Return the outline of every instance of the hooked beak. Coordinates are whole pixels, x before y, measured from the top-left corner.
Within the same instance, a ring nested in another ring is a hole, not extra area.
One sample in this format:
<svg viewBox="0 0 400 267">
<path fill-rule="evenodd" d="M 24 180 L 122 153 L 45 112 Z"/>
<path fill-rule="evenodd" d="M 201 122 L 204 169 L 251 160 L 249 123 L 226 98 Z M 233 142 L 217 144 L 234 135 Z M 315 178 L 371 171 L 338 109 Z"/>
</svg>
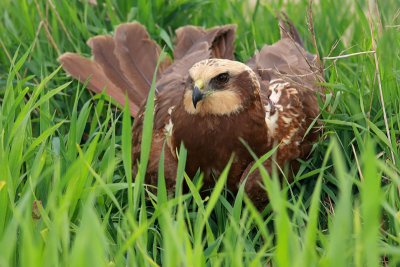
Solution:
<svg viewBox="0 0 400 267">
<path fill-rule="evenodd" d="M 204 95 L 200 90 L 200 89 L 196 84 L 193 89 L 192 96 L 192 101 L 195 108 L 196 108 L 198 102 L 202 100 L 204 96 Z"/>
</svg>

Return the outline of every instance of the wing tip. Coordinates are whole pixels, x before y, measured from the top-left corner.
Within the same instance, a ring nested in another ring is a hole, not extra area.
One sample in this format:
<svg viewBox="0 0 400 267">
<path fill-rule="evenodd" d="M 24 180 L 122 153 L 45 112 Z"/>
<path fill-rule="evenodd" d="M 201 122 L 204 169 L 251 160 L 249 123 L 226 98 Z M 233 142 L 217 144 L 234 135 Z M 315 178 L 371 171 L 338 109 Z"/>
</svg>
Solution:
<svg viewBox="0 0 400 267">
<path fill-rule="evenodd" d="M 221 26 L 216 26 L 208 30 L 219 29 L 226 29 L 228 31 L 232 30 L 232 31 L 236 32 L 237 28 L 237 24 L 233 24 L 234 23 L 230 24 L 226 24 Z"/>
<path fill-rule="evenodd" d="M 280 30 L 281 39 L 288 38 L 292 39 L 302 47 L 304 47 L 304 45 L 299 33 L 295 26 L 293 22 L 289 17 L 284 11 L 282 11 L 278 13 L 277 17 L 279 22 L 278 23 Z"/>
<path fill-rule="evenodd" d="M 57 61 L 61 63 L 63 63 L 68 60 L 77 55 L 78 54 L 70 52 L 66 52 L 64 53 L 57 58 Z"/>
<path fill-rule="evenodd" d="M 132 21 L 134 22 L 130 22 L 119 24 L 115 29 L 114 38 L 117 39 L 122 36 L 125 36 L 127 32 L 132 31 L 137 31 L 145 37 L 143 38 L 150 38 L 150 37 L 146 28 L 144 25 L 137 21 Z"/>
<path fill-rule="evenodd" d="M 109 35 L 97 35 L 92 37 L 87 40 L 86 44 L 93 50 L 93 49 L 96 44 L 97 43 L 106 41 L 113 38 Z"/>
<path fill-rule="evenodd" d="M 85 58 L 80 55 L 76 53 L 70 52 L 65 52 L 57 58 L 57 60 L 60 64 L 66 73 L 72 76 L 71 74 L 72 72 L 70 68 L 72 63 L 73 65 L 75 61 L 76 62 L 82 60 L 82 59 L 85 60 Z"/>
</svg>

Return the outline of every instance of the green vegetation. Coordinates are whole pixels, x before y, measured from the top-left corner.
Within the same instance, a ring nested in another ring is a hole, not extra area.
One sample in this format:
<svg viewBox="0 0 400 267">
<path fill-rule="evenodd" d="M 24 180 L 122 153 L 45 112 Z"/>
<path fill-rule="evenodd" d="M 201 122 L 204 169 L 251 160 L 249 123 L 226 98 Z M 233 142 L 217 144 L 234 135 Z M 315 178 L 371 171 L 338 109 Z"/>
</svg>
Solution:
<svg viewBox="0 0 400 267">
<path fill-rule="evenodd" d="M 91 96 L 82 84 L 72 80 L 59 68 L 58 55 L 73 50 L 89 56 L 90 51 L 84 42 L 93 35 L 110 33 L 119 23 L 136 20 L 146 25 L 152 37 L 164 46 L 167 53 L 171 53 L 171 45 L 176 27 L 188 24 L 211 26 L 235 22 L 238 26 L 236 55 L 239 60 L 246 60 L 265 43 L 271 43 L 279 39 L 279 31 L 275 17 L 276 11 L 285 10 L 298 28 L 308 49 L 315 52 L 312 35 L 307 25 L 307 1 L 253 1 L 252 5 L 238 0 L 214 1 L 193 0 L 161 1 L 138 0 L 134 1 L 100 0 L 96 7 L 83 1 L 23 0 L 1 0 L 0 21 L 0 266 L 265 266 L 269 263 L 273 266 L 399 266 L 400 259 L 400 7 L 397 0 L 379 1 L 368 13 L 368 0 L 322 0 L 312 6 L 316 44 L 321 55 L 334 57 L 362 52 L 349 57 L 325 60 L 327 97 L 322 106 L 323 133 L 309 160 L 304 162 L 294 182 L 280 184 L 275 176 L 265 178 L 266 188 L 272 200 L 261 215 L 241 191 L 235 196 L 225 190 L 226 172 L 222 174 L 212 193 L 205 199 L 199 195 L 199 179 L 184 176 L 185 151 L 181 149 L 178 182 L 188 184 L 190 192 L 185 194 L 178 190 L 174 196 L 167 196 L 162 172 L 156 194 L 143 185 L 143 176 L 132 182 L 130 147 L 132 121 L 127 110 L 121 111 L 104 95 Z M 148 103 L 146 131 L 151 130 L 152 103 Z M 150 144 L 144 141 L 144 152 Z"/>
</svg>

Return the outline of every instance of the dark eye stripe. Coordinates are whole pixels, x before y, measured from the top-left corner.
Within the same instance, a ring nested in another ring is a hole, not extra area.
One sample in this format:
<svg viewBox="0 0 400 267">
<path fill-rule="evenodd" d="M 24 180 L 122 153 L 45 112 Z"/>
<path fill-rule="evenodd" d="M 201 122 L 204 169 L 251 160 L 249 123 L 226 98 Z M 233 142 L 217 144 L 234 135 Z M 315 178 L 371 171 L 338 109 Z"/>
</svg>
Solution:
<svg viewBox="0 0 400 267">
<path fill-rule="evenodd" d="M 211 79 L 211 83 L 218 87 L 220 87 L 227 83 L 229 81 L 230 77 L 228 72 L 226 72 L 218 75 Z"/>
</svg>

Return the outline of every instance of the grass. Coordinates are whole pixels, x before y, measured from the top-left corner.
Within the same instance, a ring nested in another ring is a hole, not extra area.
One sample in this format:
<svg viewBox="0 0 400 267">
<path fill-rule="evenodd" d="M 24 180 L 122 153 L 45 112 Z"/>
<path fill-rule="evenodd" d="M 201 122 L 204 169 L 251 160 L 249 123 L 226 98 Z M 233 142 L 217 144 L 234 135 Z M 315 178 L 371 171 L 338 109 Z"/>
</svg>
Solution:
<svg viewBox="0 0 400 267">
<path fill-rule="evenodd" d="M 164 177 L 160 171 L 157 194 L 143 186 L 143 176 L 132 181 L 130 152 L 131 120 L 128 110 L 117 109 L 105 95 L 90 95 L 83 85 L 71 80 L 59 67 L 57 59 L 61 52 L 74 51 L 89 55 L 85 40 L 94 35 L 112 32 L 119 23 L 136 20 L 146 25 L 152 37 L 165 47 L 165 52 L 170 53 L 174 30 L 181 25 L 194 24 L 208 27 L 226 23 L 238 23 L 236 55 L 239 60 L 245 60 L 264 44 L 279 40 L 279 31 L 274 15 L 278 10 L 285 10 L 298 28 L 309 50 L 316 52 L 306 21 L 308 1 L 254 1 L 253 5 L 240 1 L 143 1 L 98 0 L 98 6 L 91 6 L 84 1 L 22 0 L 2 0 L 0 15 L 0 266 L 266 266 L 400 266 L 400 133 L 400 10 L 396 0 L 377 1 L 379 5 L 368 9 L 368 1 L 348 1 L 325 0 L 313 4 L 313 18 L 317 51 L 326 58 L 325 71 L 327 94 L 320 119 L 324 122 L 324 130 L 309 159 L 304 162 L 293 183 L 280 185 L 276 176 L 263 177 L 272 202 L 260 214 L 243 193 L 243 187 L 235 197 L 225 189 L 226 171 L 222 174 L 210 195 L 204 199 L 200 194 L 199 177 L 187 177 L 183 172 L 186 155 L 183 149 L 180 154 L 178 182 L 187 184 L 191 192 L 167 196 Z M 153 106 L 150 101 L 146 116 L 146 131 L 151 131 Z M 145 160 L 149 142 L 143 142 L 142 169 L 146 167 Z"/>
</svg>

